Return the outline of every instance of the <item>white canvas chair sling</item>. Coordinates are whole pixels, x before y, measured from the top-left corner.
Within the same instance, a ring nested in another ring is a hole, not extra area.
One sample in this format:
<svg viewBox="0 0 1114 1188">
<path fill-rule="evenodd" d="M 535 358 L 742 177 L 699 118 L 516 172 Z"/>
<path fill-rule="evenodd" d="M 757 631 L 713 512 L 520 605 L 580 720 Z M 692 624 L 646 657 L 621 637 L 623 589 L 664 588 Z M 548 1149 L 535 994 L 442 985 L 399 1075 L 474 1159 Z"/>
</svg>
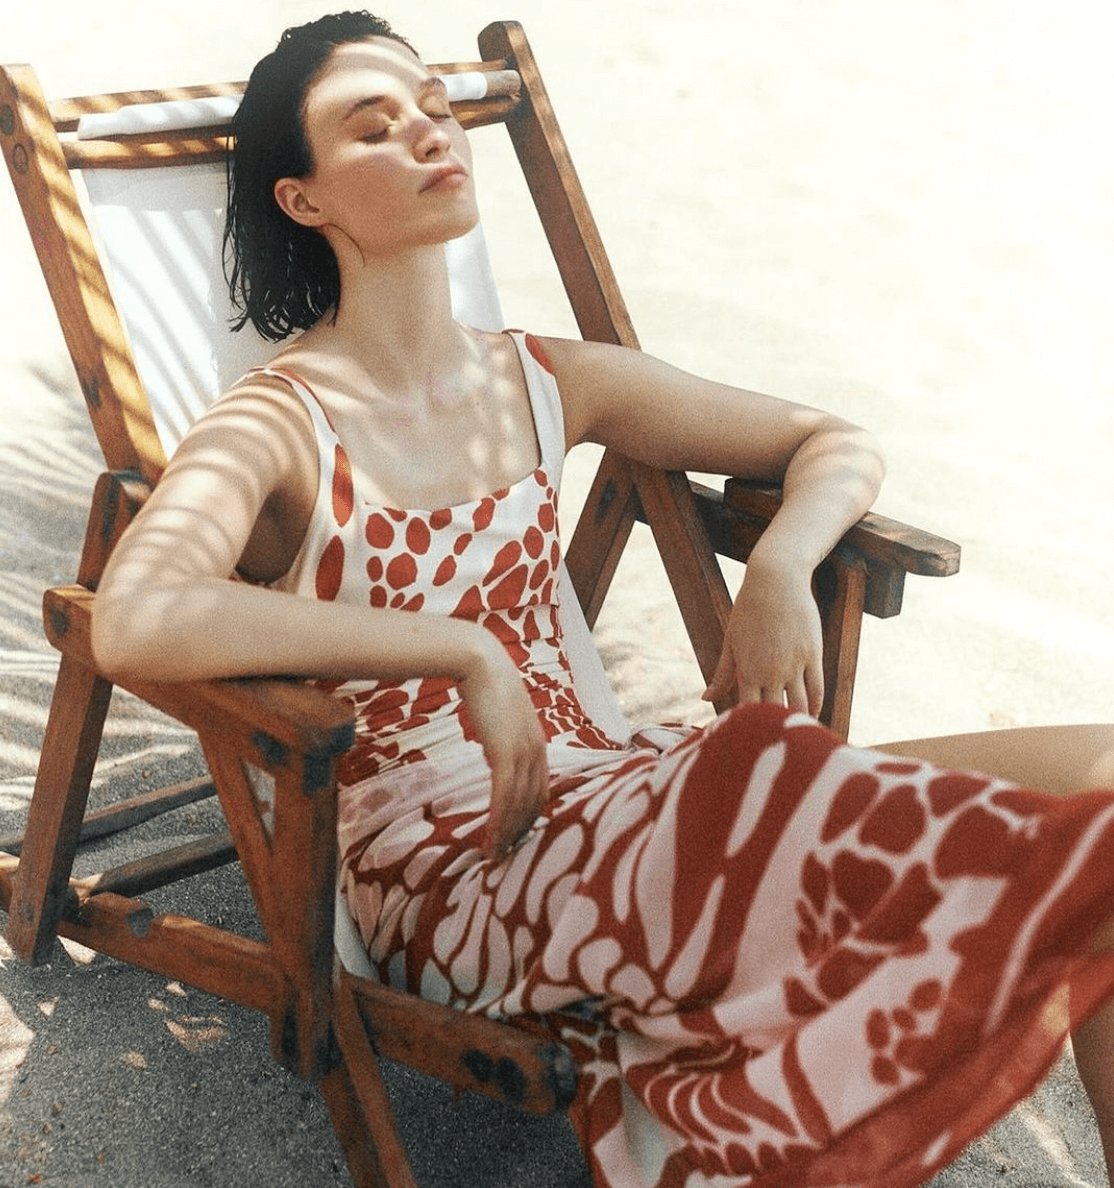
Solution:
<svg viewBox="0 0 1114 1188">
<path fill-rule="evenodd" d="M 150 406 L 159 439 L 167 457 L 208 403 L 251 368 L 265 363 L 278 349 L 248 326 L 236 333 L 230 329 L 234 313 L 221 261 L 226 195 L 226 167 L 221 161 L 141 169 L 86 168 L 82 174 L 91 212 L 90 223 Z M 128 106 L 82 117 L 76 133 L 79 140 L 101 140 L 130 135 L 226 125 L 240 102 L 234 95 Z M 612 737 L 627 738 L 632 732 L 610 687 L 567 572 L 562 565 L 559 588 L 566 645 L 578 692 L 589 713 Z M 505 326 L 482 224 L 468 234 L 446 244 L 454 318 L 475 328 L 498 331 Z M 337 951 L 350 972 L 371 973 L 348 913 L 338 901 L 335 926 Z M 451 100 L 478 99 L 487 93 L 488 78 L 481 72 L 444 75 Z M 256 793 L 264 803 L 268 794 L 263 782 L 256 781 Z"/>
</svg>

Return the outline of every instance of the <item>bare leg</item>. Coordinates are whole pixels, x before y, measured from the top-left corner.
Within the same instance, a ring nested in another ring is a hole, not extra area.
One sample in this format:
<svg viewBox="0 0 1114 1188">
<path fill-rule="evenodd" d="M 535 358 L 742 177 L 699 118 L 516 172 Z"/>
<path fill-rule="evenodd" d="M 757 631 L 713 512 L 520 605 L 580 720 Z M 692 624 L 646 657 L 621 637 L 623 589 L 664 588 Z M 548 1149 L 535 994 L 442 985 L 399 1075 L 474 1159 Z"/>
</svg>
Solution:
<svg viewBox="0 0 1114 1188">
<path fill-rule="evenodd" d="M 903 741 L 877 745 L 873 749 L 921 759 L 946 767 L 995 775 L 1025 786 L 1063 795 L 1089 788 L 1114 788 L 1114 725 L 1028 727 Z"/>
<path fill-rule="evenodd" d="M 1005 778 L 1025 786 L 1062 794 L 1098 787 L 1114 788 L 1114 725 L 1023 728 L 898 742 L 874 748 L 885 752 L 922 759 L 950 768 L 979 771 Z M 1075 1031 L 1072 1041 L 1078 1071 L 1095 1113 L 1110 1181 L 1114 1184 L 1114 999 Z M 1094 942 L 1101 949 L 1114 942 L 1114 920 Z"/>
<path fill-rule="evenodd" d="M 1114 1184 L 1114 1000 L 1107 1003 L 1072 1034 L 1072 1046 L 1078 1071 L 1095 1113 L 1109 1179 Z"/>
</svg>

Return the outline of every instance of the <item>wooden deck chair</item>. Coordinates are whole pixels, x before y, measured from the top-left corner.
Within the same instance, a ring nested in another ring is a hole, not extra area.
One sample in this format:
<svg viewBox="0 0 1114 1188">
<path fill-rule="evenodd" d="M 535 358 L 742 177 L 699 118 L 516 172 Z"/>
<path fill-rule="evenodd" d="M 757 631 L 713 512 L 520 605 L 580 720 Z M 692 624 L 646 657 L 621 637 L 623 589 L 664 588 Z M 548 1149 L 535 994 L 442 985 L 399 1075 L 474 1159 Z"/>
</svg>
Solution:
<svg viewBox="0 0 1114 1188">
<path fill-rule="evenodd" d="M 245 333 L 229 336 L 219 257 L 227 126 L 242 84 L 98 96 L 47 104 L 28 67 L 5 68 L 0 96 L 0 140 L 109 470 L 96 488 L 76 585 L 46 592 L 45 631 L 62 656 L 24 839 L 0 859 L 0 895 L 12 947 L 27 960 L 43 961 L 59 932 L 91 948 L 268 1013 L 275 1056 L 304 1077 L 319 1080 L 357 1185 L 413 1185 L 375 1061 L 385 1055 L 530 1111 L 561 1110 L 574 1094 L 575 1072 L 567 1050 L 512 1025 L 467 1015 L 388 989 L 368 978 L 335 910 L 335 763 L 354 737 L 348 708 L 297 681 L 245 680 L 183 684 L 126 683 L 131 692 L 196 730 L 212 781 L 156 791 L 82 819 L 112 687 L 95 669 L 89 646 L 90 608 L 107 555 L 159 476 L 175 441 L 214 393 L 275 348 Z M 635 520 L 650 523 L 702 670 L 711 678 L 730 601 L 715 553 L 743 561 L 778 505 L 778 492 L 729 479 L 722 494 L 607 453 L 567 551 L 567 627 L 578 681 L 597 688 L 589 707 L 617 730 L 623 728 L 588 636 Z M 491 25 L 479 35 L 480 60 L 433 68 L 448 78 L 457 117 L 468 128 L 502 121 L 508 129 L 584 338 L 638 345 L 523 31 L 509 22 Z M 849 532 L 816 577 L 825 648 L 825 721 L 846 736 L 862 614 L 898 614 L 905 573 L 945 575 L 958 569 L 957 546 L 870 515 Z M 79 880 L 70 875 L 78 842 L 216 790 L 229 833 Z M 181 915 L 154 912 L 141 897 L 152 889 L 232 860 L 240 861 L 267 939 L 259 942 Z M 457 316 L 488 328 L 502 325 L 480 234 L 451 247 Z"/>
</svg>

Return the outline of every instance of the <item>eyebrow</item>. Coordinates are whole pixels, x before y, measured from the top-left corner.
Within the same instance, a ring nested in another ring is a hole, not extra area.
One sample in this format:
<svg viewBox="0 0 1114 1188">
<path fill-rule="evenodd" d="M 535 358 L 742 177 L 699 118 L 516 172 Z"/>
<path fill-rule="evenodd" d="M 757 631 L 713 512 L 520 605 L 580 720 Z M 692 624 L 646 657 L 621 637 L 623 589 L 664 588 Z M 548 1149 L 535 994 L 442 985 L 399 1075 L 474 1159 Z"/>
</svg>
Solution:
<svg viewBox="0 0 1114 1188">
<path fill-rule="evenodd" d="M 342 118 L 342 122 L 346 122 L 358 113 L 383 102 L 388 97 L 380 93 L 362 97 L 352 103 Z M 419 98 L 434 91 L 444 93 L 447 97 L 447 89 L 443 80 L 435 75 L 430 75 L 419 86 L 416 93 Z"/>
</svg>

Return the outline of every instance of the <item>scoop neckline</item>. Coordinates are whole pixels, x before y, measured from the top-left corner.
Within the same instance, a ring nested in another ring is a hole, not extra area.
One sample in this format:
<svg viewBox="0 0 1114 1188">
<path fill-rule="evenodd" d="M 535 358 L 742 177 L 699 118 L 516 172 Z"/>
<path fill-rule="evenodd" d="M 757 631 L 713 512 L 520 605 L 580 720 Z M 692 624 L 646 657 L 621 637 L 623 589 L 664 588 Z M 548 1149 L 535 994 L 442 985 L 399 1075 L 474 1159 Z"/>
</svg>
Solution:
<svg viewBox="0 0 1114 1188">
<path fill-rule="evenodd" d="M 433 508 L 417 507 L 398 507 L 387 504 L 381 504 L 364 498 L 360 502 L 365 509 L 394 513 L 411 517 L 418 515 L 429 517 L 442 513 L 454 513 L 477 506 L 488 500 L 497 501 L 507 496 L 517 488 L 522 486 L 530 479 L 542 478 L 546 487 L 553 486 L 548 472 L 543 464 L 539 464 L 520 478 L 493 491 L 475 498 Z"/>
</svg>

